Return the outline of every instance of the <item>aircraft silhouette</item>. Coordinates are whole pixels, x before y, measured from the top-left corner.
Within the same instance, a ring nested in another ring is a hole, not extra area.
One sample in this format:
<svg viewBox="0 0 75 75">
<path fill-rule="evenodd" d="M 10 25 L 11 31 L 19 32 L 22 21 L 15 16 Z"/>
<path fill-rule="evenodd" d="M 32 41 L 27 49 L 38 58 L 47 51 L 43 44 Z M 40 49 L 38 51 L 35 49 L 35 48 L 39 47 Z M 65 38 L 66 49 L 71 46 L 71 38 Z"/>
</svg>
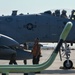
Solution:
<svg viewBox="0 0 75 75">
<path fill-rule="evenodd" d="M 73 44 L 75 41 L 75 37 L 74 35 L 75 31 L 74 27 L 75 29 L 74 25 L 75 27 L 74 23 L 75 25 L 75 14 L 74 16 L 75 10 L 72 10 L 72 13 L 70 17 L 69 18 L 66 16 L 66 12 L 67 11 L 63 10 L 61 15 L 60 13 L 60 10 L 56 10 L 53 14 L 51 11 L 47 11 L 43 13 L 35 14 L 30 14 L 22 15 L 24 14 L 17 15 L 17 11 L 13 11 L 12 14 L 13 15 L 7 16 L 0 16 L 0 52 L 1 50 L 0 55 L 0 59 L 10 60 L 11 59 L 11 55 L 17 55 L 16 58 L 17 60 L 21 60 L 30 59 L 32 58 L 32 54 L 29 52 L 23 50 L 19 48 L 21 43 L 22 44 L 23 44 L 27 42 L 33 42 L 36 37 L 37 39 L 37 36 L 40 40 L 40 42 L 58 42 L 59 37 L 64 27 L 68 21 L 71 21 L 73 23 L 73 27 L 70 33 L 69 34 L 69 35 L 65 41 L 65 42 Z"/>
</svg>

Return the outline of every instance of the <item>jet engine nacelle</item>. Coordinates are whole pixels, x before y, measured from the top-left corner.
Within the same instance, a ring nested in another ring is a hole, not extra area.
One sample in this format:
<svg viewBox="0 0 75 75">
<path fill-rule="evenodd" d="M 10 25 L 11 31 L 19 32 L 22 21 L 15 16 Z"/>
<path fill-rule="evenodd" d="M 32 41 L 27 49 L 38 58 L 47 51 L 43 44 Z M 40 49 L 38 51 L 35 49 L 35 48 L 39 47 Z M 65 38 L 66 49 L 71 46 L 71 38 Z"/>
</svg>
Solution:
<svg viewBox="0 0 75 75">
<path fill-rule="evenodd" d="M 4 45 L 7 46 L 19 46 L 19 43 L 15 40 L 10 37 L 6 36 L 7 35 L 0 34 L 0 46 Z"/>
</svg>

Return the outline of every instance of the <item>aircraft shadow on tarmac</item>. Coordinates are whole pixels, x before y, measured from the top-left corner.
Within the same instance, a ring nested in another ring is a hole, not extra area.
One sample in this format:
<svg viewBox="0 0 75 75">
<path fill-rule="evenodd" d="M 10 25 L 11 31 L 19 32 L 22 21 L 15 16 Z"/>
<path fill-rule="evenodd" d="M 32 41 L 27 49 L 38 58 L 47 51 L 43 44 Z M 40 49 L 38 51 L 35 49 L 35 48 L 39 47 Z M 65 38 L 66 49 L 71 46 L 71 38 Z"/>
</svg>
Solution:
<svg viewBox="0 0 75 75">
<path fill-rule="evenodd" d="M 40 73 L 42 74 L 75 74 L 75 70 L 70 70 L 72 69 L 68 70 L 45 70 Z"/>
</svg>

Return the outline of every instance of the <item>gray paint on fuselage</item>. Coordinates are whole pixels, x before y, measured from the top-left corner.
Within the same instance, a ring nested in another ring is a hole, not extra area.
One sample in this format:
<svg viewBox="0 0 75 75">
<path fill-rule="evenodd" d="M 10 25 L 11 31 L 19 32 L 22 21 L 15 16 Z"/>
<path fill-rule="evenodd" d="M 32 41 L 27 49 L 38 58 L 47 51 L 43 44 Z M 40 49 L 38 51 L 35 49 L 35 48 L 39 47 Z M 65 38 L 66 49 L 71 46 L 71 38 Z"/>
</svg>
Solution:
<svg viewBox="0 0 75 75">
<path fill-rule="evenodd" d="M 19 16 L 21 15 L 13 16 L 6 16 L 0 17 L 0 33 L 8 36 L 14 39 L 20 43 L 22 43 L 30 41 L 30 42 L 34 41 L 34 39 L 38 37 L 42 43 L 42 41 L 45 42 L 57 42 L 60 34 L 62 31 L 67 21 L 68 23 L 69 19 L 62 18 L 60 17 L 56 17 L 52 15 L 37 14 L 32 14 L 34 15 L 25 15 Z M 67 39 L 67 41 L 71 41 L 75 42 L 75 37 L 74 35 L 75 31 L 74 27 L 75 25 L 74 25 Z M 33 26 L 33 28 L 31 30 L 27 29 L 27 26 L 30 22 Z M 73 21 L 73 24 L 75 24 L 75 21 Z"/>
</svg>

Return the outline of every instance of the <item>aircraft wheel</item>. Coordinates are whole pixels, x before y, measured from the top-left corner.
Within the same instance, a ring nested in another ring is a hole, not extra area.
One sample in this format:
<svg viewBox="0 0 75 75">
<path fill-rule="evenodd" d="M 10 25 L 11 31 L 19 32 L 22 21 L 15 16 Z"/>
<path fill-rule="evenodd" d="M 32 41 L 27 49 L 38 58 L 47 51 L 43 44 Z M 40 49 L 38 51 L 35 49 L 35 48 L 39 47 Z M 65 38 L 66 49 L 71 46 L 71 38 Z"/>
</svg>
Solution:
<svg viewBox="0 0 75 75">
<path fill-rule="evenodd" d="M 28 75 L 28 73 L 24 73 L 24 75 Z"/>
<path fill-rule="evenodd" d="M 2 75 L 6 75 L 6 73 L 2 73 Z"/>
<path fill-rule="evenodd" d="M 65 60 L 63 64 L 63 67 L 66 69 L 71 69 L 73 66 L 73 62 L 70 60 Z"/>
</svg>

